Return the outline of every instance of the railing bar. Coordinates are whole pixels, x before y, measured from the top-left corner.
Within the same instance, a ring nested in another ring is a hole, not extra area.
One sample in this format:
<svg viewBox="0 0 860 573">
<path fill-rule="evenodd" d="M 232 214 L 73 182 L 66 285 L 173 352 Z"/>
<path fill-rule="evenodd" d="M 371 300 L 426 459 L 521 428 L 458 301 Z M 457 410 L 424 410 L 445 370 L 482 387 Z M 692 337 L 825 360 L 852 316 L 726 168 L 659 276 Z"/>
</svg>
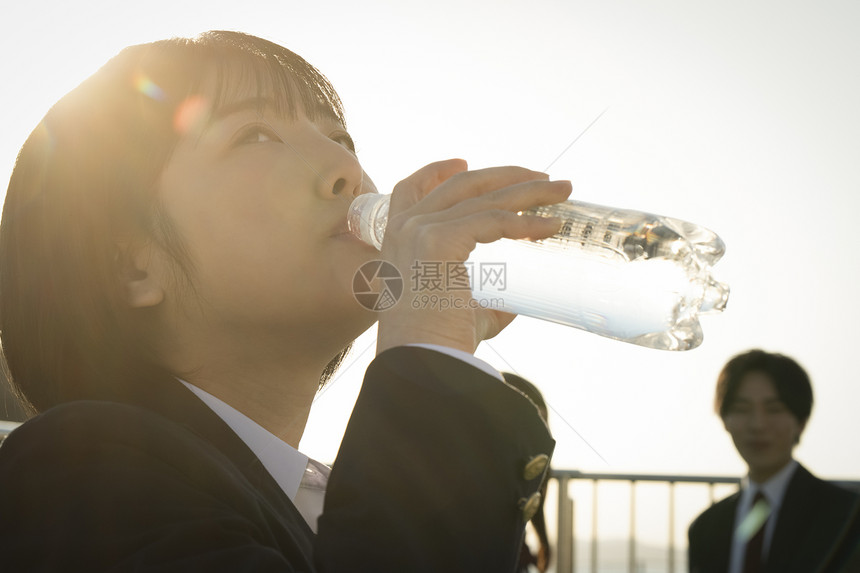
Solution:
<svg viewBox="0 0 860 573">
<path fill-rule="evenodd" d="M 671 481 L 669 483 L 669 552 L 668 567 L 669 573 L 675 573 L 675 482 Z"/>
<path fill-rule="evenodd" d="M 598 573 L 598 542 L 597 538 L 598 526 L 598 479 L 593 479 L 592 512 L 592 532 L 591 555 L 591 573 Z"/>
<path fill-rule="evenodd" d="M 559 573 L 573 573 L 573 565 L 572 550 L 575 537 L 574 536 L 572 526 L 573 521 L 572 508 L 572 500 L 569 494 L 569 478 L 565 477 L 558 478 L 558 516 L 557 539 L 557 567 Z"/>
<path fill-rule="evenodd" d="M 556 477 L 564 476 L 570 479 L 589 480 L 618 481 L 674 482 L 740 484 L 741 478 L 729 476 L 709 476 L 674 474 L 621 474 L 599 473 L 586 473 L 575 470 L 566 470 L 552 468 L 550 475 Z M 840 483 L 851 487 L 860 486 L 860 480 L 840 480 Z"/>
<path fill-rule="evenodd" d="M 566 496 L 564 491 L 564 487 L 569 478 L 561 477 L 557 479 L 558 492 L 557 497 L 557 517 L 556 540 L 557 565 L 559 569 L 559 573 L 564 573 L 563 567 L 564 565 L 564 549 L 566 546 L 564 518 L 564 501 Z"/>
<path fill-rule="evenodd" d="M 571 533 L 569 539 L 570 540 L 569 547 L 569 561 L 570 565 L 569 568 L 570 573 L 575 573 L 576 555 L 575 538 L 576 540 L 575 521 L 575 503 L 571 497 L 568 504 L 571 518 L 570 523 Z"/>
<path fill-rule="evenodd" d="M 631 480 L 630 491 L 630 524 L 629 547 L 629 565 L 628 567 L 629 573 L 636 573 L 636 498 L 635 494 L 636 482 Z"/>
</svg>

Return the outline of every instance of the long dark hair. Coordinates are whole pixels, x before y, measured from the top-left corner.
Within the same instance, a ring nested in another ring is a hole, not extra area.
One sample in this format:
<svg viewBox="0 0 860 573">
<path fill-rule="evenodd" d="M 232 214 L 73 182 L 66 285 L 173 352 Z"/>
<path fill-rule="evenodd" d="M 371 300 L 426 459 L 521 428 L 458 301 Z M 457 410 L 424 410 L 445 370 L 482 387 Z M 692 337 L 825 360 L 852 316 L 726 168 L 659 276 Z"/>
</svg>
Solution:
<svg viewBox="0 0 860 573">
<path fill-rule="evenodd" d="M 298 109 L 311 117 L 328 116 L 344 122 L 343 105 L 330 83 L 322 74 L 295 53 L 269 41 L 236 32 L 215 31 L 190 39 L 172 39 L 126 48 L 52 107 L 21 148 L 9 185 L 0 224 L 0 334 L 6 371 L 17 395 L 33 413 L 75 399 L 98 399 L 114 393 L 118 385 L 146 384 L 147 378 L 177 375 L 161 368 L 132 326 L 140 309 L 132 310 L 125 304 L 120 277 L 129 270 L 125 260 L 128 245 L 154 240 L 175 261 L 177 278 L 193 290 L 193 264 L 184 249 L 182 239 L 162 210 L 157 195 L 158 179 L 179 138 L 188 133 L 201 114 L 217 111 L 235 89 L 254 84 L 260 94 L 273 94 L 281 111 L 295 115 Z M 347 348 L 330 363 L 320 379 L 323 384 L 346 354 Z"/>
</svg>

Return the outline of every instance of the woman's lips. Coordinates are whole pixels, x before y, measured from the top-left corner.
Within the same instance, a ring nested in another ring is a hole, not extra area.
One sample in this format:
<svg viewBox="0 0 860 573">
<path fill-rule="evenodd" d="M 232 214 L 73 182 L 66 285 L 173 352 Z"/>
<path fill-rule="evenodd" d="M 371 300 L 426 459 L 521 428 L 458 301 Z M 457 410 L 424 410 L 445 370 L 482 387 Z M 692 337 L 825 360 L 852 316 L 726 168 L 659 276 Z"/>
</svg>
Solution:
<svg viewBox="0 0 860 573">
<path fill-rule="evenodd" d="M 351 234 L 348 224 L 347 216 L 342 217 L 333 228 L 333 230 L 330 236 L 333 237 L 337 237 L 342 235 Z"/>
</svg>

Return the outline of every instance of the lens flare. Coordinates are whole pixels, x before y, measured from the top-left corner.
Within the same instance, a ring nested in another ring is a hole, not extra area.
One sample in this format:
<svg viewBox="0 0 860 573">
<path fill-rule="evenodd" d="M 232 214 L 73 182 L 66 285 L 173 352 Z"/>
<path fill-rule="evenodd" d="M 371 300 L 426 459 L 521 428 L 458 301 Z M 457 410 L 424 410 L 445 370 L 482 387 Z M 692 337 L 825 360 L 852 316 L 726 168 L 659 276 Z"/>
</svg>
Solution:
<svg viewBox="0 0 860 573">
<path fill-rule="evenodd" d="M 134 79 L 135 88 L 141 93 L 152 99 L 159 101 L 165 101 L 165 93 L 158 85 L 153 82 L 143 73 L 137 73 Z"/>
<path fill-rule="evenodd" d="M 192 95 L 187 98 L 178 106 L 174 115 L 173 125 L 176 132 L 183 136 L 193 132 L 199 131 L 209 119 L 210 111 L 210 106 L 208 101 L 203 97 L 199 95 Z"/>
</svg>

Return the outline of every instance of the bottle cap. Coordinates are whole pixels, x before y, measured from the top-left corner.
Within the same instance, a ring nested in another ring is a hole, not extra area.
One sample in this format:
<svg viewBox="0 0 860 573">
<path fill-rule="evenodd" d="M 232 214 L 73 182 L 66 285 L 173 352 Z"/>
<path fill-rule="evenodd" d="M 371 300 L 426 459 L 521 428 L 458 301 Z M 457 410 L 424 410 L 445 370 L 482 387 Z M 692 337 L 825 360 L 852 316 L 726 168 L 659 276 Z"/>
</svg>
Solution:
<svg viewBox="0 0 860 573">
<path fill-rule="evenodd" d="M 387 220 L 390 196 L 376 193 L 361 194 L 353 200 L 348 213 L 347 221 L 350 232 L 365 242 L 380 250 Z"/>
</svg>

